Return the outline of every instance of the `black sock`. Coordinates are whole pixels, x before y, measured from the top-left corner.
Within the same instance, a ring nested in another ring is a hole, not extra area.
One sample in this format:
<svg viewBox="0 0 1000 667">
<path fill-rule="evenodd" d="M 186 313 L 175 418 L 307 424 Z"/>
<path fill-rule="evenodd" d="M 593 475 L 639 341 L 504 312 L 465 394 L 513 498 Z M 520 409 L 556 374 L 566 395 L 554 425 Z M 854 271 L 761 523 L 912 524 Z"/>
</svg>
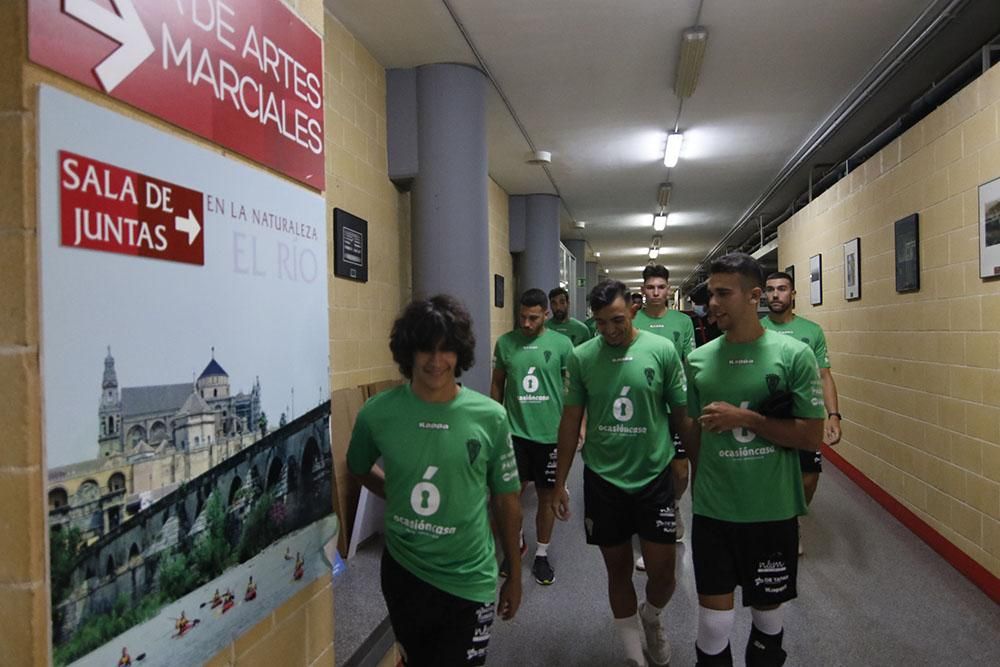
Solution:
<svg viewBox="0 0 1000 667">
<path fill-rule="evenodd" d="M 695 644 L 697 658 L 696 667 L 732 667 L 733 664 L 730 646 L 728 643 L 723 651 L 717 654 L 706 654 Z"/>
<path fill-rule="evenodd" d="M 752 626 L 745 654 L 747 667 L 782 667 L 788 654 L 782 649 L 783 630 L 776 635 L 770 635 L 759 630 L 756 626 Z"/>
</svg>

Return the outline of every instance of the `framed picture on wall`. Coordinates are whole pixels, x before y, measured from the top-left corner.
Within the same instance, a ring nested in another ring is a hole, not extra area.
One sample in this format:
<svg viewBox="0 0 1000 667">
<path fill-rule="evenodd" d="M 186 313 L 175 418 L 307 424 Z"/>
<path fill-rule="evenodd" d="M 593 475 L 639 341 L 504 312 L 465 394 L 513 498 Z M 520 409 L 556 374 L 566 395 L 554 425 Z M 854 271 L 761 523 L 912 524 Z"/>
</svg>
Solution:
<svg viewBox="0 0 1000 667">
<path fill-rule="evenodd" d="M 896 291 L 900 293 L 919 291 L 920 281 L 918 214 L 912 214 L 895 222 L 894 234 L 895 238 L 895 269 Z"/>
<path fill-rule="evenodd" d="M 790 265 L 784 269 L 784 272 L 791 276 L 792 280 L 792 289 L 795 289 L 795 265 Z"/>
<path fill-rule="evenodd" d="M 810 303 L 813 305 L 821 305 L 823 300 L 822 295 L 822 258 L 821 253 L 810 257 L 809 263 L 810 291 Z"/>
<path fill-rule="evenodd" d="M 1000 177 L 985 184 L 979 186 L 979 228 L 980 278 L 990 278 L 1000 276 Z"/>
<path fill-rule="evenodd" d="M 361 282 L 368 282 L 368 260 L 367 221 L 339 208 L 334 208 L 334 248 L 335 252 L 334 263 L 334 275 Z"/>
<path fill-rule="evenodd" d="M 861 299 L 860 241 L 857 237 L 844 244 L 844 287 L 845 299 L 849 301 Z"/>
<path fill-rule="evenodd" d="M 494 274 L 494 305 L 498 308 L 503 308 L 505 300 L 504 298 L 505 286 L 505 277 L 499 274 Z"/>
</svg>

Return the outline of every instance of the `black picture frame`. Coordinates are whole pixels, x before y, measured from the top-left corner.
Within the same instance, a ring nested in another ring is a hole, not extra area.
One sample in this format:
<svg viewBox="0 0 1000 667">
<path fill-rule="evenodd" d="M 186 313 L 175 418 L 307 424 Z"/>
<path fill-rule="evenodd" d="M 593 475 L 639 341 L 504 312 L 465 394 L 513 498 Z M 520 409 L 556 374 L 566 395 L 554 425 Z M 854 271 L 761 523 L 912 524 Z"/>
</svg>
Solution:
<svg viewBox="0 0 1000 667">
<path fill-rule="evenodd" d="M 822 305 L 823 301 L 822 276 L 822 255 L 818 254 L 810 257 L 809 263 L 810 293 L 810 304 L 815 306 Z"/>
<path fill-rule="evenodd" d="M 844 243 L 844 288 L 845 300 L 850 301 L 861 300 L 861 248 L 860 237 L 856 237 Z"/>
<path fill-rule="evenodd" d="M 334 208 L 334 275 L 340 277 L 360 282 L 368 282 L 368 244 L 367 221 L 339 208 Z"/>
<path fill-rule="evenodd" d="M 494 274 L 494 306 L 497 308 L 503 308 L 505 301 L 504 297 L 505 283 L 504 275 Z"/>
<path fill-rule="evenodd" d="M 919 221 L 918 214 L 914 213 L 894 222 L 895 286 L 897 293 L 906 293 L 920 291 L 919 230 Z"/>
<path fill-rule="evenodd" d="M 784 272 L 788 274 L 791 278 L 792 286 L 791 284 L 792 290 L 795 290 L 795 264 L 790 265 L 784 269 Z"/>
</svg>

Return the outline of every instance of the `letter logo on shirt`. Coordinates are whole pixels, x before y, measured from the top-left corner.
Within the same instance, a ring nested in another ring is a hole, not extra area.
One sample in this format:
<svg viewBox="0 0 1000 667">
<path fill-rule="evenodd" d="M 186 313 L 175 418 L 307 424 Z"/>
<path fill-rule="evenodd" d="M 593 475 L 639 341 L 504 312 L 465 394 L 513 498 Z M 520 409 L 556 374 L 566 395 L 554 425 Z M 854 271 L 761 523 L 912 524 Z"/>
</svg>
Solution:
<svg viewBox="0 0 1000 667">
<path fill-rule="evenodd" d="M 613 408 L 613 417 L 620 422 L 626 422 L 630 421 L 634 414 L 634 406 L 632 400 L 626 397 L 630 390 L 630 386 L 624 386 L 621 391 L 619 397 L 614 401 Z"/>
<path fill-rule="evenodd" d="M 534 375 L 535 371 L 535 367 L 530 367 L 527 372 L 527 374 L 522 381 L 522 386 L 525 392 L 530 393 L 534 393 L 538 391 L 540 384 L 538 377 Z"/>
<path fill-rule="evenodd" d="M 439 489 L 430 481 L 439 469 L 435 466 L 429 466 L 421 478 L 424 480 L 414 486 L 410 498 L 411 506 L 415 513 L 421 516 L 429 516 L 434 514 L 439 509 L 441 498 Z"/>
</svg>

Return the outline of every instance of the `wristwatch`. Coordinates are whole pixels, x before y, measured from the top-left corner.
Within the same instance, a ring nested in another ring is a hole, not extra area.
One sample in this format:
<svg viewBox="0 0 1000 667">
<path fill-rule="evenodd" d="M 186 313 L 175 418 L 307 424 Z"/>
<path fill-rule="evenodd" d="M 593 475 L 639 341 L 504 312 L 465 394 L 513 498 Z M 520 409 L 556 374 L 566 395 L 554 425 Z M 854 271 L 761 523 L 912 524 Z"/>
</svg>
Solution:
<svg viewBox="0 0 1000 667">
<path fill-rule="evenodd" d="M 838 419 L 842 419 L 842 415 L 838 412 L 829 412 L 828 414 L 828 418 L 836 416 Z"/>
</svg>

